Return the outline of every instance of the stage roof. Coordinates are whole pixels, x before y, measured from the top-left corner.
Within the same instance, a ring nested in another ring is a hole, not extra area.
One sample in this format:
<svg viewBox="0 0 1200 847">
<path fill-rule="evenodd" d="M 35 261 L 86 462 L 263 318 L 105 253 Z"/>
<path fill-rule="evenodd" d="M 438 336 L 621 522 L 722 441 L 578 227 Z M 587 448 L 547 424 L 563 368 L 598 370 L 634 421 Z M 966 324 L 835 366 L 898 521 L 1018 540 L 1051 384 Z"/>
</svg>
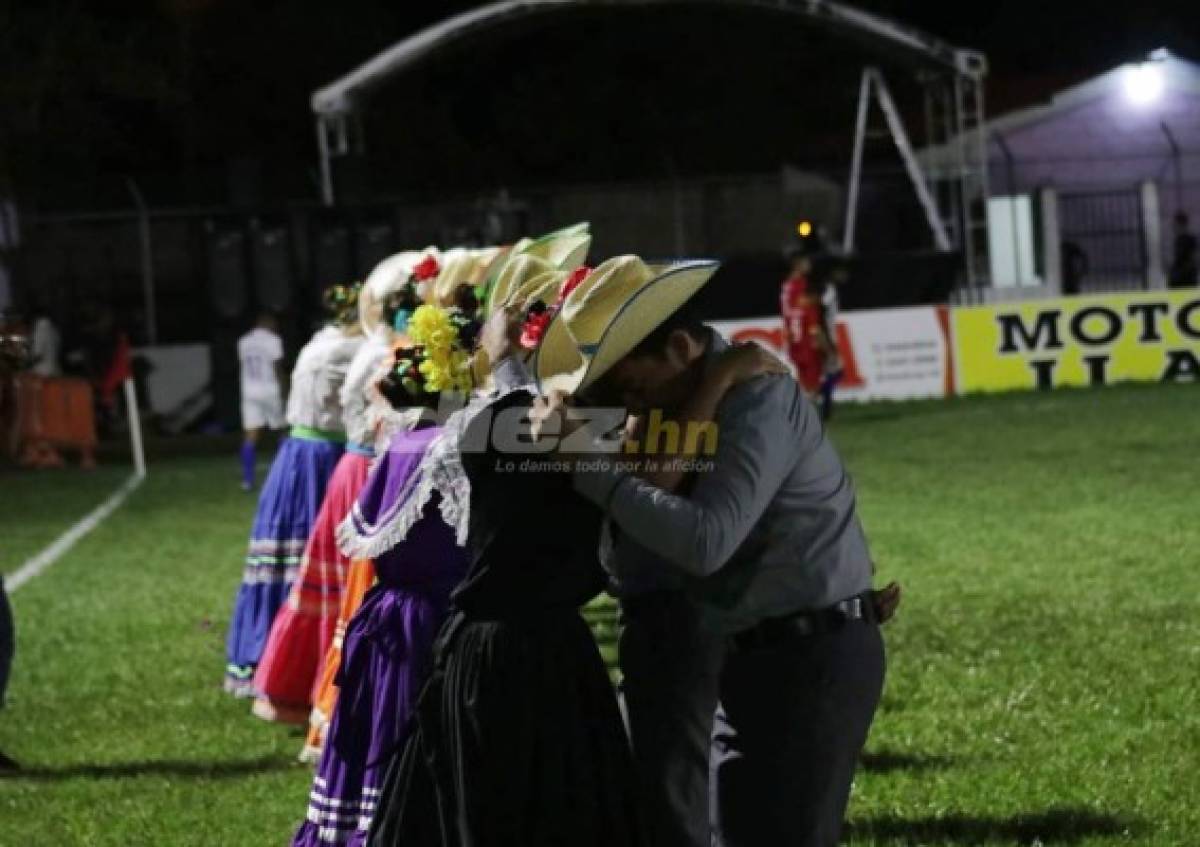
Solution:
<svg viewBox="0 0 1200 847">
<path fill-rule="evenodd" d="M 784 16 L 799 26 L 817 27 L 843 40 L 847 45 L 916 69 L 925 68 L 980 77 L 987 71 L 983 55 L 952 46 L 938 38 L 898 22 L 840 3 L 824 0 L 622 0 L 503 0 L 451 17 L 394 44 L 339 79 L 312 93 L 311 106 L 319 116 L 340 116 L 359 110 L 383 83 L 446 48 L 467 43 L 500 28 L 523 19 L 572 11 L 606 9 L 614 15 L 631 8 L 679 7 L 680 13 L 705 7 L 741 10 L 748 14 Z"/>
</svg>

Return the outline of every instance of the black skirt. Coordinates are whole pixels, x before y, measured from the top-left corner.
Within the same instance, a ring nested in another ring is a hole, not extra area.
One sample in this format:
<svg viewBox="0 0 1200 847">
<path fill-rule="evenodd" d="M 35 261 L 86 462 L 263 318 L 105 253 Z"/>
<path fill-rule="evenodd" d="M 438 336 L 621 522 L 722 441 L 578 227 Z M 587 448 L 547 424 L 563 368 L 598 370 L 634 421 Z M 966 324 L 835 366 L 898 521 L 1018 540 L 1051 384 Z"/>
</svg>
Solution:
<svg viewBox="0 0 1200 847">
<path fill-rule="evenodd" d="M 380 847 L 619 847 L 643 844 L 631 758 L 613 690 L 592 635 L 575 608 L 556 611 L 538 610 L 515 620 L 470 620 L 458 613 L 445 628 L 434 672 L 423 694 L 408 738 L 389 768 L 368 843 Z"/>
</svg>

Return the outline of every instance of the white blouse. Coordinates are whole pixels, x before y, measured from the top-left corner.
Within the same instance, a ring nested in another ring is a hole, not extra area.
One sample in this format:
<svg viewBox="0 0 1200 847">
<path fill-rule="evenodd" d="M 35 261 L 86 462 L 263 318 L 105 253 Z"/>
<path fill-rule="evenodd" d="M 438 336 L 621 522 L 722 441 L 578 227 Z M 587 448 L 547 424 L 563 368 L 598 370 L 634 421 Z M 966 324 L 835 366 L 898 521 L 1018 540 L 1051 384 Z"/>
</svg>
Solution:
<svg viewBox="0 0 1200 847">
<path fill-rule="evenodd" d="M 386 361 L 391 356 L 390 334 L 385 330 L 377 329 L 359 348 L 349 366 L 346 378 L 341 390 L 341 400 L 348 442 L 373 448 L 378 415 L 371 413 L 373 405 L 388 403 L 378 391 L 377 382 L 381 378 Z"/>
<path fill-rule="evenodd" d="M 347 375 L 350 363 L 363 342 L 362 335 L 349 336 L 336 327 L 326 327 L 317 332 L 301 352 L 292 373 L 287 409 L 287 420 L 290 425 L 339 432 L 343 430 L 343 415 L 340 391 Z"/>
</svg>

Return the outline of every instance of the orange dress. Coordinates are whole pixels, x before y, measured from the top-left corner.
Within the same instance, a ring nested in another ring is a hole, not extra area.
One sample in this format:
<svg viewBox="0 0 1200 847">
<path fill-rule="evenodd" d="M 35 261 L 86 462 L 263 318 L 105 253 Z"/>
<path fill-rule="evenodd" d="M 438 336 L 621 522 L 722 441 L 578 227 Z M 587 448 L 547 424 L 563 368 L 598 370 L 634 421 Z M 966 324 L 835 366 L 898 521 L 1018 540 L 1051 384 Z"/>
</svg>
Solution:
<svg viewBox="0 0 1200 847">
<path fill-rule="evenodd" d="M 321 674 L 318 678 L 313 693 L 309 732 L 300 755 L 302 761 L 315 762 L 319 757 L 338 696 L 338 689 L 334 681 L 341 662 L 341 652 L 348 622 L 358 610 L 366 593 L 375 584 L 375 571 L 372 559 L 358 559 L 351 562 L 349 568 L 333 639 L 324 658 Z"/>
</svg>

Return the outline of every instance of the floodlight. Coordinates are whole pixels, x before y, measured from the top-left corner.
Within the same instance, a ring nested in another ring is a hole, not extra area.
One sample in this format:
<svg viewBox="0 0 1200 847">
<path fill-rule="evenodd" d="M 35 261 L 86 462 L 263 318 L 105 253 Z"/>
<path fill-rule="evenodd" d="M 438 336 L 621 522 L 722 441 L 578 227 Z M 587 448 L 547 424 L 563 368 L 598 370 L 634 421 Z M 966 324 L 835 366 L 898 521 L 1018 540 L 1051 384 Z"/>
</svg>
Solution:
<svg viewBox="0 0 1200 847">
<path fill-rule="evenodd" d="M 1123 72 L 1123 86 L 1125 95 L 1128 101 L 1137 106 L 1148 106 L 1158 101 L 1161 97 L 1165 86 L 1162 66 L 1157 62 L 1145 62 L 1139 64 L 1127 66 Z"/>
</svg>

